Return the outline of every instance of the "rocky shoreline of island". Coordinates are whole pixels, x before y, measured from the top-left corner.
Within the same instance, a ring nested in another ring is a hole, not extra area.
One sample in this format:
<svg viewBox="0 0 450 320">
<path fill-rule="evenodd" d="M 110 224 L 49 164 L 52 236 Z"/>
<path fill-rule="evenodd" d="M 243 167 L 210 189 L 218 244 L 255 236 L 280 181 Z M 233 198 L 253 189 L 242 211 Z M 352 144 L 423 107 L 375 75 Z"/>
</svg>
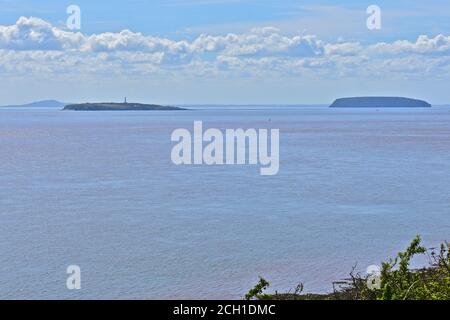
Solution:
<svg viewBox="0 0 450 320">
<path fill-rule="evenodd" d="M 180 107 L 166 106 L 154 104 L 131 103 L 125 102 L 123 103 L 92 103 L 70 104 L 65 106 L 62 110 L 81 111 L 167 111 L 188 110 Z"/>
<path fill-rule="evenodd" d="M 425 101 L 416 99 L 401 97 L 384 97 L 380 96 L 378 97 L 356 97 L 340 98 L 335 100 L 330 106 L 330 108 L 429 108 L 433 106 Z"/>
</svg>

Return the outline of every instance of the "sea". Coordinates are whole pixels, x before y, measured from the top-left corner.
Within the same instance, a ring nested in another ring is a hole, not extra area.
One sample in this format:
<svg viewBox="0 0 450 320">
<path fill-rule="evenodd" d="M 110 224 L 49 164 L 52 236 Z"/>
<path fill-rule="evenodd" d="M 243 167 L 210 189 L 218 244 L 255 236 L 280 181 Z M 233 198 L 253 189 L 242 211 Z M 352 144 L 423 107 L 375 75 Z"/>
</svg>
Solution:
<svg viewBox="0 0 450 320">
<path fill-rule="evenodd" d="M 323 293 L 333 291 L 333 282 L 347 278 L 352 270 L 364 274 L 369 266 L 377 265 L 403 250 L 416 235 L 421 235 L 424 246 L 435 247 L 450 237 L 450 107 L 440 106 L 424 109 L 331 109 L 324 106 L 189 106 L 187 111 L 78 112 L 47 108 L 0 108 L 0 299 L 239 299 L 263 277 L 271 283 L 268 292 L 287 292 L 303 282 L 305 292 Z M 193 131 L 194 121 L 202 121 L 205 128 L 232 129 L 280 129 L 280 167 L 277 176 L 262 176 L 258 165 L 209 166 L 205 165 L 173 165 L 171 133 L 180 127 Z M 68 290 L 68 266 L 79 266 L 81 290 Z"/>
</svg>

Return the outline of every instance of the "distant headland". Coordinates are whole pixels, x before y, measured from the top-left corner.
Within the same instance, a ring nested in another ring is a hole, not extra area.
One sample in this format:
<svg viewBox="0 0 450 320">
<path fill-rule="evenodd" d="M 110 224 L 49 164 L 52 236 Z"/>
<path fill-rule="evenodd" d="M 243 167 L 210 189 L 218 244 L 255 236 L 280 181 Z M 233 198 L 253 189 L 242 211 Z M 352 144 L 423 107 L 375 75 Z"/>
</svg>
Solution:
<svg viewBox="0 0 450 320">
<path fill-rule="evenodd" d="M 183 108 L 169 106 L 165 106 L 153 104 L 130 103 L 126 102 L 120 103 L 92 103 L 72 104 L 66 105 L 63 110 L 82 111 L 159 111 L 182 110 L 188 110 Z"/>
<path fill-rule="evenodd" d="M 400 97 L 351 97 L 349 98 L 341 98 L 336 100 L 330 107 L 333 108 L 428 108 L 432 105 L 425 101 L 415 99 Z"/>
<path fill-rule="evenodd" d="M 44 100 L 42 101 L 38 101 L 20 105 L 15 105 L 1 106 L 0 108 L 4 107 L 7 108 L 7 107 L 12 108 L 10 107 L 19 108 L 62 108 L 68 104 L 66 103 L 54 100 Z"/>
</svg>

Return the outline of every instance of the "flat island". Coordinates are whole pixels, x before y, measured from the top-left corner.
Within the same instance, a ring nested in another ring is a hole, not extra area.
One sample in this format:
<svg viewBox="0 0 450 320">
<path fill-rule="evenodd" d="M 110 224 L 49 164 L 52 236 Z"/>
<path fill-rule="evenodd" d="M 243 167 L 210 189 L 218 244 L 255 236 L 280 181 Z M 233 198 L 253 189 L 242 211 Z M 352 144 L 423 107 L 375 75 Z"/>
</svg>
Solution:
<svg viewBox="0 0 450 320">
<path fill-rule="evenodd" d="M 422 100 L 400 97 L 351 97 L 349 98 L 341 98 L 336 100 L 330 107 L 333 108 L 428 108 L 432 105 Z"/>
<path fill-rule="evenodd" d="M 82 111 L 153 111 L 159 111 L 182 110 L 188 110 L 186 109 L 177 107 L 157 105 L 153 104 L 129 103 L 85 103 L 81 104 L 74 104 L 66 105 L 63 110 Z"/>
</svg>

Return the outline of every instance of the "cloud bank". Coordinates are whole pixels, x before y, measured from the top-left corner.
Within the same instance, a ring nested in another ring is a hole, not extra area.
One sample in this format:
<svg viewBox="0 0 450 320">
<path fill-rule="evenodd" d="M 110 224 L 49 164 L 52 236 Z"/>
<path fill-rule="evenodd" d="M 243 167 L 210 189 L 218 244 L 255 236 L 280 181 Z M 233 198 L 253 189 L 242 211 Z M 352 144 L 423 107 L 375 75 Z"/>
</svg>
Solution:
<svg viewBox="0 0 450 320">
<path fill-rule="evenodd" d="M 269 27 L 253 29 L 246 33 L 217 35 L 202 34 L 192 40 L 175 40 L 150 36 L 128 30 L 115 33 L 110 32 L 88 35 L 63 29 L 41 19 L 32 17 L 20 17 L 14 25 L 0 26 L 0 72 L 4 74 L 24 75 L 41 74 L 69 74 L 122 75 L 138 77 L 154 75 L 165 76 L 180 74 L 191 76 L 217 75 L 251 77 L 268 75 L 285 77 L 296 76 L 317 78 L 364 77 L 379 78 L 388 77 L 425 78 L 430 76 L 447 79 L 450 75 L 450 36 L 442 35 L 431 36 L 421 35 L 415 41 L 401 40 L 389 43 L 364 44 L 357 42 L 337 41 L 333 43 L 323 41 L 316 36 L 303 34 L 287 35 L 277 29 Z"/>
</svg>

